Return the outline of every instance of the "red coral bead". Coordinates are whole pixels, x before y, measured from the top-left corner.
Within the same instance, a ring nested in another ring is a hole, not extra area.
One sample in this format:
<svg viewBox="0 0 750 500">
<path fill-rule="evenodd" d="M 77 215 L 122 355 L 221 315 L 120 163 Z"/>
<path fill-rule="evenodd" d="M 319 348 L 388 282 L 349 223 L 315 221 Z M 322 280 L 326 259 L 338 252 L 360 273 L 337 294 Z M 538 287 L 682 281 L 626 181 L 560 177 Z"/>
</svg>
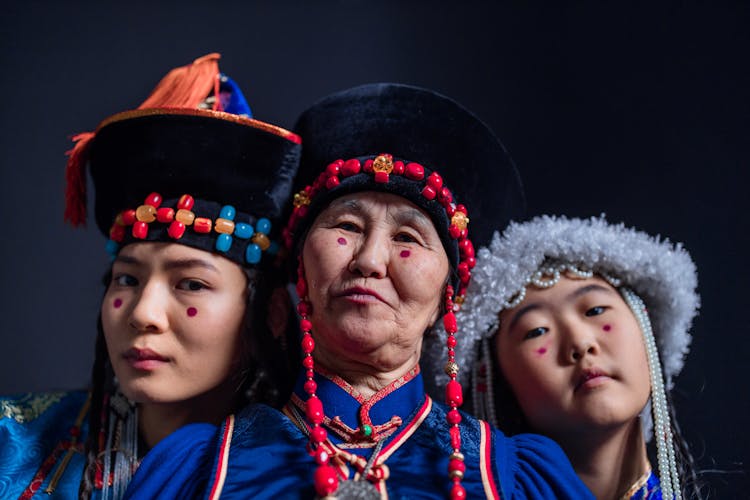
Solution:
<svg viewBox="0 0 750 500">
<path fill-rule="evenodd" d="M 177 209 L 181 209 L 191 211 L 194 205 L 194 199 L 191 195 L 185 194 L 179 198 L 177 205 Z"/>
<path fill-rule="evenodd" d="M 468 212 L 466 208 L 463 204 L 458 204 L 456 207 L 456 211 L 458 211 L 462 212 L 468 216 Z"/>
<path fill-rule="evenodd" d="M 302 316 L 308 316 L 310 315 L 312 311 L 312 307 L 310 303 L 306 301 L 302 300 L 297 305 L 297 309 L 298 313 Z"/>
<path fill-rule="evenodd" d="M 451 333 L 457 333 L 457 321 L 455 316 L 453 312 L 449 312 L 444 315 L 443 320 L 444 325 L 446 332 Z"/>
<path fill-rule="evenodd" d="M 445 186 L 440 189 L 438 193 L 438 200 L 443 206 L 450 204 L 453 200 L 451 191 Z"/>
<path fill-rule="evenodd" d="M 405 170 L 405 166 L 403 162 L 403 161 L 398 160 L 393 163 L 393 169 L 392 173 L 396 175 L 403 175 Z"/>
<path fill-rule="evenodd" d="M 427 180 L 427 184 L 433 188 L 437 194 L 440 190 L 443 184 L 443 180 L 441 176 L 436 172 L 434 172 L 428 176 Z"/>
<path fill-rule="evenodd" d="M 146 239 L 148 232 L 148 227 L 147 223 L 141 221 L 137 221 L 133 224 L 132 233 L 133 237 L 139 239 Z"/>
<path fill-rule="evenodd" d="M 449 349 L 453 349 L 457 346 L 457 341 L 454 335 L 449 335 L 446 340 L 446 344 Z"/>
<path fill-rule="evenodd" d="M 322 402 L 315 396 L 311 396 L 306 403 L 306 416 L 309 422 L 316 424 L 320 424 L 323 420 L 324 416 Z"/>
<path fill-rule="evenodd" d="M 460 430 L 458 426 L 454 426 L 450 428 L 450 436 L 451 446 L 454 450 L 456 449 L 460 449 L 461 445 L 461 441 Z"/>
<path fill-rule="evenodd" d="M 461 460 L 456 458 L 454 458 L 449 461 L 448 468 L 449 472 L 456 471 L 465 472 L 466 468 L 466 467 L 465 463 Z"/>
<path fill-rule="evenodd" d="M 296 291 L 299 298 L 304 298 L 307 296 L 308 290 L 306 282 L 303 278 L 299 278 L 296 284 Z"/>
<path fill-rule="evenodd" d="M 465 261 L 470 269 L 472 269 L 475 267 L 476 263 L 476 259 L 473 255 L 472 257 L 467 257 L 465 260 Z"/>
<path fill-rule="evenodd" d="M 315 345 L 314 339 L 309 333 L 304 335 L 300 345 L 302 349 L 305 354 L 309 354 L 313 352 Z"/>
<path fill-rule="evenodd" d="M 145 198 L 144 203 L 145 205 L 149 205 L 154 207 L 157 208 L 161 205 L 162 199 L 161 195 L 155 192 L 152 192 Z"/>
<path fill-rule="evenodd" d="M 340 165 L 336 162 L 329 164 L 326 169 L 326 172 L 329 177 L 332 176 L 338 176 L 341 171 Z"/>
<path fill-rule="evenodd" d="M 304 385 L 304 391 L 308 394 L 313 394 L 316 392 L 317 388 L 317 383 L 313 380 L 307 380 Z"/>
<path fill-rule="evenodd" d="M 417 163 L 412 162 L 406 165 L 404 175 L 408 178 L 412 180 L 422 180 L 424 177 L 424 167 Z"/>
<path fill-rule="evenodd" d="M 347 176 L 351 176 L 360 173 L 361 169 L 361 165 L 359 159 L 348 159 L 341 167 L 341 171 L 342 175 Z"/>
<path fill-rule="evenodd" d="M 328 452 L 322 447 L 318 447 L 315 451 L 315 460 L 318 465 L 324 465 L 328 463 L 330 456 Z"/>
<path fill-rule="evenodd" d="M 457 481 L 452 487 L 451 492 L 451 500 L 464 500 L 466 497 L 466 491 L 464 487 Z"/>
<path fill-rule="evenodd" d="M 389 175 L 387 172 L 379 171 L 374 173 L 374 179 L 376 183 L 384 184 L 388 183 L 389 179 Z"/>
<path fill-rule="evenodd" d="M 447 421 L 451 424 L 454 425 L 458 424 L 462 421 L 462 417 L 459 411 L 455 409 L 448 411 L 447 417 Z"/>
<path fill-rule="evenodd" d="M 307 357 L 303 358 L 302 364 L 304 368 L 308 369 L 312 369 L 314 365 L 314 359 L 310 356 L 305 356 Z"/>
<path fill-rule="evenodd" d="M 465 239 L 460 241 L 458 245 L 461 255 L 467 258 L 470 257 L 475 257 L 475 253 L 474 248 L 472 243 L 470 239 Z"/>
<path fill-rule="evenodd" d="M 300 329 L 304 332 L 309 332 L 312 328 L 312 324 L 310 320 L 306 319 L 302 319 L 300 322 Z"/>
<path fill-rule="evenodd" d="M 122 212 L 122 220 L 124 225 L 127 226 L 133 225 L 137 220 L 136 216 L 136 212 L 135 209 L 129 209 L 131 210 L 126 210 Z"/>
<path fill-rule="evenodd" d="M 320 426 L 317 426 L 312 429 L 311 433 L 311 437 L 312 441 L 316 443 L 320 443 L 324 442 L 327 438 L 327 433 L 326 429 Z"/>
<path fill-rule="evenodd" d="M 446 386 L 446 401 L 448 405 L 453 406 L 461 406 L 463 403 L 462 387 L 458 382 L 454 380 L 450 380 Z"/>
<path fill-rule="evenodd" d="M 122 242 L 125 236 L 125 227 L 118 224 L 113 224 L 111 228 L 109 233 L 110 239 L 118 243 Z"/>
<path fill-rule="evenodd" d="M 338 177 L 334 176 L 328 178 L 325 183 L 326 188 L 330 190 L 335 188 L 336 187 L 340 184 L 340 181 Z"/>
<path fill-rule="evenodd" d="M 338 479 L 334 467 L 327 465 L 322 465 L 317 468 L 314 474 L 314 484 L 316 492 L 319 497 L 325 497 L 336 491 L 338 487 Z"/>
<path fill-rule="evenodd" d="M 365 173 L 372 173 L 373 171 L 373 166 L 374 160 L 372 159 L 366 159 L 364 163 L 362 168 Z"/>
<path fill-rule="evenodd" d="M 461 235 L 461 231 L 457 226 L 453 224 L 449 226 L 449 233 L 452 239 L 459 239 Z"/>
<path fill-rule="evenodd" d="M 169 236 L 174 239 L 180 239 L 183 235 L 185 231 L 186 227 L 183 223 L 175 220 L 171 222 L 167 230 Z"/>
<path fill-rule="evenodd" d="M 175 210 L 169 207 L 162 207 L 157 209 L 156 218 L 158 222 L 164 223 L 171 222 L 174 218 Z"/>
<path fill-rule="evenodd" d="M 421 193 L 423 197 L 429 200 L 433 200 L 436 196 L 436 192 L 434 188 L 428 185 L 423 188 L 423 189 Z"/>
</svg>

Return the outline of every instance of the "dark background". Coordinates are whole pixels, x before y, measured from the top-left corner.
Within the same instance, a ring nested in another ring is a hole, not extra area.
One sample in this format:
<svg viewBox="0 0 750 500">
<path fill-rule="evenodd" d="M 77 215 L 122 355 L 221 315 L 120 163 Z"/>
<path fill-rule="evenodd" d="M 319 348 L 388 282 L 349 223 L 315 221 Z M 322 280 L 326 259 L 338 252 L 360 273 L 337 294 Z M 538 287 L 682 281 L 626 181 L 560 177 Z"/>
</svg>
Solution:
<svg viewBox="0 0 750 500">
<path fill-rule="evenodd" d="M 745 462 L 750 445 L 747 360 L 750 356 L 748 298 L 748 175 L 750 116 L 750 10 L 747 5 L 713 2 L 603 6 L 594 3 L 552 7 L 482 2 L 330 1 L 288 2 L 129 2 L 120 6 L 80 2 L 30 2 L 6 5 L 0 18 L 0 57 L 2 108 L 0 112 L 0 273 L 2 277 L 0 365 L 0 393 L 81 387 L 87 384 L 103 270 L 108 266 L 103 239 L 92 227 L 76 231 L 62 224 L 64 155 L 71 133 L 91 130 L 106 116 L 138 105 L 167 70 L 214 50 L 222 53 L 221 69 L 242 85 L 257 118 L 291 128 L 299 112 L 322 95 L 364 82 L 395 81 L 427 86 L 455 98 L 482 117 L 505 142 L 525 179 L 530 214 L 557 213 L 580 216 L 600 215 L 683 242 L 697 262 L 703 304 L 686 367 L 677 381 L 676 404 L 682 427 L 717 498 L 744 497 L 750 487 Z"/>
</svg>

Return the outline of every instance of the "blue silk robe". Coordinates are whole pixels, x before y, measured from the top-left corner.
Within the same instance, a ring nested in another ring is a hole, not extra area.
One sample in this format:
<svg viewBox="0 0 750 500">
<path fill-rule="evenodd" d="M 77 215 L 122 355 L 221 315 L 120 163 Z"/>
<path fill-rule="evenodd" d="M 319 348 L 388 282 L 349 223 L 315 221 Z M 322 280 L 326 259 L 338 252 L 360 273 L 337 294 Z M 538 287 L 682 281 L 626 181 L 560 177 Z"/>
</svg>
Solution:
<svg viewBox="0 0 750 500">
<path fill-rule="evenodd" d="M 0 398 L 0 498 L 61 498 L 77 498 L 83 470 L 86 461 L 83 452 L 88 426 L 87 418 L 88 394 L 83 391 L 71 392 L 27 394 Z M 70 451 L 70 458 L 66 465 L 64 458 Z M 52 482 L 53 492 L 46 493 Z M 60 477 L 53 480 L 59 470 Z"/>
<path fill-rule="evenodd" d="M 126 497 L 143 498 L 314 498 L 313 475 L 316 464 L 306 450 L 308 439 L 295 414 L 304 414 L 304 377 L 300 377 L 296 390 L 283 412 L 261 405 L 251 405 L 219 427 L 203 424 L 195 424 L 184 427 L 163 440 L 146 456 L 131 482 Z M 445 498 L 449 496 L 448 459 L 450 454 L 449 427 L 445 419 L 447 407 L 433 401 L 425 394 L 419 369 L 411 372 L 366 400 L 340 379 L 316 373 L 317 394 L 325 407 L 330 449 L 342 480 L 357 478 L 374 449 L 372 439 L 364 437 L 361 426 L 366 423 L 374 429 L 373 437 L 385 442 L 367 479 L 378 488 L 382 498 Z M 559 447 L 549 439 L 531 434 L 509 437 L 464 413 L 461 425 L 462 452 L 465 456 L 466 472 L 462 482 L 469 498 L 529 498 L 586 499 L 592 497 L 575 473 Z"/>
</svg>

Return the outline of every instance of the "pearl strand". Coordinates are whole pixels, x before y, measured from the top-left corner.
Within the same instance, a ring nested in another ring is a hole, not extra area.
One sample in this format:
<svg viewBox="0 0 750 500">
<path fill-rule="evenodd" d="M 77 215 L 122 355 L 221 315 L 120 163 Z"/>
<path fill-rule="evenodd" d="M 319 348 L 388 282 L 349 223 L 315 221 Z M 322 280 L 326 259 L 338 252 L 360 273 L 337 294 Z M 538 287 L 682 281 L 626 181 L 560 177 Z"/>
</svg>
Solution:
<svg viewBox="0 0 750 500">
<path fill-rule="evenodd" d="M 654 420 L 654 433 L 657 449 L 657 459 L 663 498 L 680 500 L 682 499 L 679 475 L 677 471 L 673 438 L 667 405 L 663 376 L 657 348 L 649 318 L 643 301 L 630 289 L 623 287 L 619 289 L 625 300 L 633 312 L 641 328 L 645 342 L 651 381 L 651 389 L 652 409 Z"/>
</svg>

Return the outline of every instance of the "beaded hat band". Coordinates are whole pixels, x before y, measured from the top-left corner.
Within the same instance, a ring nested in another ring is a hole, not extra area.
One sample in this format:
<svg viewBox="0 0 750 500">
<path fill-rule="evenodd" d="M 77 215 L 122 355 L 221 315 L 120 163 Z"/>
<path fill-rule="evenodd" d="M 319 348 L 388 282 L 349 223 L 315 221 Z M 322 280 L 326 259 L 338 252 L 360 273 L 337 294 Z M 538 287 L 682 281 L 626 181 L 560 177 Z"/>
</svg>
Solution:
<svg viewBox="0 0 750 500">
<path fill-rule="evenodd" d="M 139 241 L 157 241 L 178 242 L 198 249 L 216 252 L 242 265 L 253 265 L 259 263 L 265 250 L 275 254 L 279 245 L 270 240 L 271 222 L 266 218 L 256 219 L 252 216 L 240 213 L 231 205 L 222 206 L 216 203 L 196 200 L 187 193 L 176 200 L 162 201 L 162 197 L 157 193 L 150 193 L 142 204 L 135 209 L 124 210 L 118 214 L 110 230 L 107 250 L 110 255 L 115 256 L 123 245 Z"/>
</svg>

